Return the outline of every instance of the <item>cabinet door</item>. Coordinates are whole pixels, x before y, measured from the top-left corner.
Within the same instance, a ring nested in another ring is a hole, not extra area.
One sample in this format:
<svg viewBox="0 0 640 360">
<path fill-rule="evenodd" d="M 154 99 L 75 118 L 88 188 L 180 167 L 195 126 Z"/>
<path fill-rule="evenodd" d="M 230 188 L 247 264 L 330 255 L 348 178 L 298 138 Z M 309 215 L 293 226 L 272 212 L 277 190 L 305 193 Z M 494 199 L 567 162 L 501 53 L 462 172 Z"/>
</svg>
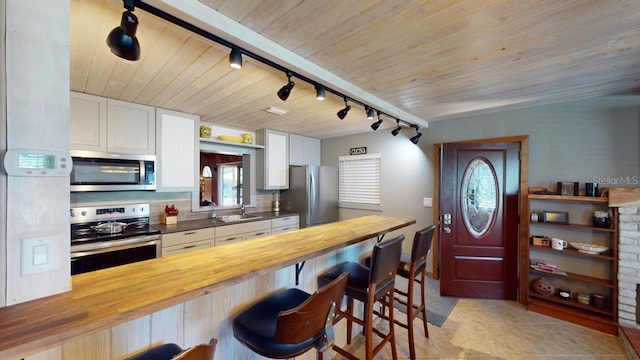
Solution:
<svg viewBox="0 0 640 360">
<path fill-rule="evenodd" d="M 305 137 L 299 135 L 293 134 L 289 134 L 289 157 L 290 165 L 296 165 L 298 166 L 305 165 L 305 158 L 304 149 Z"/>
<path fill-rule="evenodd" d="M 269 190 L 273 190 L 288 189 L 289 173 L 289 158 L 288 133 L 264 129 L 257 132 L 256 137 L 257 143 L 266 146 L 258 151 L 259 157 L 257 167 L 258 178 L 262 189 Z"/>
<path fill-rule="evenodd" d="M 107 99 L 107 151 L 117 153 L 127 153 L 147 155 L 156 155 L 155 138 L 155 108 L 153 107 L 110 99 Z"/>
<path fill-rule="evenodd" d="M 321 165 L 321 140 L 316 138 L 308 137 L 304 137 L 304 160 L 306 165 Z"/>
<path fill-rule="evenodd" d="M 290 165 L 296 165 L 300 166 L 305 165 L 321 165 L 321 143 L 320 139 L 293 134 L 289 134 L 289 161 Z"/>
<path fill-rule="evenodd" d="M 215 239 L 215 246 L 218 246 L 231 243 L 240 241 L 244 241 L 246 239 L 245 234 L 234 234 L 236 235 L 232 235 L 217 237 Z"/>
<path fill-rule="evenodd" d="M 209 248 L 213 246 L 214 240 L 204 240 L 180 245 L 163 247 L 162 250 L 162 257 L 170 255 L 178 254 L 200 249 Z"/>
<path fill-rule="evenodd" d="M 70 92 L 70 149 L 75 150 L 82 150 L 107 152 L 107 111 L 106 98 L 75 92 Z"/>
<path fill-rule="evenodd" d="M 156 129 L 157 165 L 157 191 L 195 191 L 198 187 L 198 180 L 197 173 L 199 167 L 197 163 L 198 159 L 196 155 L 199 150 L 198 145 L 198 135 L 199 116 L 162 109 L 157 109 Z"/>
</svg>

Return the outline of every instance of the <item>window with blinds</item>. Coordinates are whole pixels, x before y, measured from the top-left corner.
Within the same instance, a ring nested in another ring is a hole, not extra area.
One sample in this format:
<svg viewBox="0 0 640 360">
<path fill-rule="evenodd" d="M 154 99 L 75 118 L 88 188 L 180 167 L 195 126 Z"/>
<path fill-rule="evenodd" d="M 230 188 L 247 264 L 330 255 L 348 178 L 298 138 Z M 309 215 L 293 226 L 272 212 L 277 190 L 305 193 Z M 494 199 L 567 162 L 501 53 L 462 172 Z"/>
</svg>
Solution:
<svg viewBox="0 0 640 360">
<path fill-rule="evenodd" d="M 381 197 L 381 154 L 371 154 L 347 156 L 343 156 L 339 157 L 339 207 L 364 209 L 371 210 L 382 210 Z"/>
</svg>

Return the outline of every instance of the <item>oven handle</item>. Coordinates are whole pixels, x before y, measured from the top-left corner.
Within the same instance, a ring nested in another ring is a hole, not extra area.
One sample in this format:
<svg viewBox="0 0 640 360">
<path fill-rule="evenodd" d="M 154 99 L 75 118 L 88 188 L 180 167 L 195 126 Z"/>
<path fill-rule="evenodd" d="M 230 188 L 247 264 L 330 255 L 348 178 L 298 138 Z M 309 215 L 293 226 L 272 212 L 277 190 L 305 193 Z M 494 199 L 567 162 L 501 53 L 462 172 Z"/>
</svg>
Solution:
<svg viewBox="0 0 640 360">
<path fill-rule="evenodd" d="M 141 247 L 152 245 L 158 246 L 160 243 L 158 238 L 154 236 L 154 239 L 146 241 L 143 239 L 138 238 L 136 241 L 123 244 L 99 248 L 100 249 L 82 251 L 72 252 L 71 255 L 71 261 L 73 261 L 77 258 L 92 255 L 104 253 Z M 142 242 L 139 241 L 142 240 Z"/>
</svg>

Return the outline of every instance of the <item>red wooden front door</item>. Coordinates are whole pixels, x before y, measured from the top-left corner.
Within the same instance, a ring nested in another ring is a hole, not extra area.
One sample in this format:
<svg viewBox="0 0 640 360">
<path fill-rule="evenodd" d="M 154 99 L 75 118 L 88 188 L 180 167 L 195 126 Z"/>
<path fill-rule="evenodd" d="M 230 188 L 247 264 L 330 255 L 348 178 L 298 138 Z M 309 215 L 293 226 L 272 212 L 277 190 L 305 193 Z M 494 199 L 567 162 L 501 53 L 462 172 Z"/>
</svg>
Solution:
<svg viewBox="0 0 640 360">
<path fill-rule="evenodd" d="M 456 143 L 443 145 L 441 157 L 440 202 L 440 295 L 462 297 L 502 299 L 513 300 L 517 299 L 517 271 L 519 204 L 519 143 Z"/>
</svg>

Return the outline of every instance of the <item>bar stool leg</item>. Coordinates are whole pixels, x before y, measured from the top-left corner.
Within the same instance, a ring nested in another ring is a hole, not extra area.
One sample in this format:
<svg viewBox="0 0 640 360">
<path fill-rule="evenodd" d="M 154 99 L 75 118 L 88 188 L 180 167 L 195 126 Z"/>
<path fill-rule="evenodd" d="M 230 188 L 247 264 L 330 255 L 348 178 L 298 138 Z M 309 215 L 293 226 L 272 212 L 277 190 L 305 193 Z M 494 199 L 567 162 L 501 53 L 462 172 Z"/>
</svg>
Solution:
<svg viewBox="0 0 640 360">
<path fill-rule="evenodd" d="M 351 345 L 352 337 L 352 328 L 353 320 L 352 322 L 351 318 L 353 315 L 354 299 L 351 297 L 347 297 L 347 305 L 346 312 L 350 315 L 346 317 L 347 319 L 347 344 Z"/>
<path fill-rule="evenodd" d="M 425 338 L 429 338 L 427 323 L 426 307 L 425 286 L 425 279 L 426 281 L 425 271 L 422 271 L 421 274 L 420 281 L 421 297 L 422 305 L 421 309 L 422 313 L 423 325 L 424 330 Z"/>
<path fill-rule="evenodd" d="M 413 299 L 415 280 L 415 270 L 412 266 L 408 283 L 407 296 L 407 326 L 409 342 L 410 358 L 412 360 L 416 359 L 415 350 L 414 331 L 413 324 L 413 320 L 417 314 L 417 309 L 414 308 Z"/>
</svg>

